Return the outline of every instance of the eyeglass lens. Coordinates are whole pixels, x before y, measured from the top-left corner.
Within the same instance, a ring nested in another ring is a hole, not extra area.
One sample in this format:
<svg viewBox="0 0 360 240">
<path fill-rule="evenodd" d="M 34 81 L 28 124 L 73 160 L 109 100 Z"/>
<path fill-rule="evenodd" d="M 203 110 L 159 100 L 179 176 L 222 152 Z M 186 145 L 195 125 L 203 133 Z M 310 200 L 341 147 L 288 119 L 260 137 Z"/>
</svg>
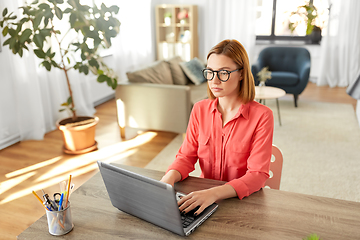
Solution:
<svg viewBox="0 0 360 240">
<path fill-rule="evenodd" d="M 218 78 L 223 81 L 224 81 L 228 80 L 229 76 L 230 73 L 228 71 L 224 70 L 221 70 L 217 72 Z M 211 70 L 207 69 L 206 68 L 203 72 L 203 74 L 206 80 L 208 80 L 208 81 L 213 79 L 215 72 Z"/>
</svg>

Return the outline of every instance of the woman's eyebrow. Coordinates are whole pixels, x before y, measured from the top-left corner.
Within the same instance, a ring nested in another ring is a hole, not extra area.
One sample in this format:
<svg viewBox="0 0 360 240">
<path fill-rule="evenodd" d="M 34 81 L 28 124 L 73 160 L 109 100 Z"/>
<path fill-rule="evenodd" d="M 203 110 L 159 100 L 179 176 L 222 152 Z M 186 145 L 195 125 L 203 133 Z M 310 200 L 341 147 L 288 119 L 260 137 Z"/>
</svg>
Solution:
<svg viewBox="0 0 360 240">
<path fill-rule="evenodd" d="M 223 68 L 218 68 L 218 70 L 228 70 L 231 68 L 227 67 L 221 67 Z M 207 65 L 206 69 L 214 70 L 214 69 L 208 66 Z"/>
</svg>

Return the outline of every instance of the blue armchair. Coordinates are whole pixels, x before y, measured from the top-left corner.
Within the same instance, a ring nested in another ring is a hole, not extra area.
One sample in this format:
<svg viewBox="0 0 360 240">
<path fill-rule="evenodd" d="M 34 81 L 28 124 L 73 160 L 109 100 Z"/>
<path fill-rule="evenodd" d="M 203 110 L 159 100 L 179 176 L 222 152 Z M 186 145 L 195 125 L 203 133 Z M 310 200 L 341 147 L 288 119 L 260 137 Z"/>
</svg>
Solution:
<svg viewBox="0 0 360 240">
<path fill-rule="evenodd" d="M 310 54 L 307 49 L 298 47 L 267 47 L 260 52 L 257 62 L 252 65 L 252 72 L 255 81 L 255 85 L 259 85 L 257 74 L 262 68 L 267 67 L 270 72 L 271 70 L 271 79 L 266 80 L 266 85 L 276 87 L 283 89 L 286 93 L 294 95 L 294 103 L 296 108 L 298 97 L 305 88 L 309 80 L 310 70 Z"/>
</svg>

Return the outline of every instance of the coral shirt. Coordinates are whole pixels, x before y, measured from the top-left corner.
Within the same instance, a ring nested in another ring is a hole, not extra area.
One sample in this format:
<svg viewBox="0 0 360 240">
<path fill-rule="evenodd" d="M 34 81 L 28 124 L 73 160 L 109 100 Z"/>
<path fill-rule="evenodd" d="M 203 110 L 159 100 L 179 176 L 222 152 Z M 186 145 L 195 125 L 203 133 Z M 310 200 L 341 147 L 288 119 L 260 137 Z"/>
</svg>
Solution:
<svg viewBox="0 0 360 240">
<path fill-rule="evenodd" d="M 199 102 L 194 105 L 190 118 L 184 142 L 179 150 L 175 160 L 169 167 L 168 170 L 174 169 L 180 172 L 183 180 L 194 170 L 194 166 L 198 159 L 202 172 L 201 177 L 206 178 L 225 181 L 235 189 L 239 198 L 241 199 L 261 189 L 264 185 L 269 176 L 269 171 L 272 147 L 274 121 L 271 109 L 255 101 L 250 102 L 240 107 L 236 115 L 223 127 L 222 116 L 217 108 L 218 100 L 210 100 L 206 99 Z"/>
</svg>

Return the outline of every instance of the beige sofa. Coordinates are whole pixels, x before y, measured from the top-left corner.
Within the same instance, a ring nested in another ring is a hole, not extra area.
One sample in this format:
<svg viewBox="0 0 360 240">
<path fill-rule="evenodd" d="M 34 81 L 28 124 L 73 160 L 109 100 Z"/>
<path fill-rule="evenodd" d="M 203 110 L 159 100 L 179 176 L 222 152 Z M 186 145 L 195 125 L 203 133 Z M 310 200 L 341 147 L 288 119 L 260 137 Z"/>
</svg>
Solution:
<svg viewBox="0 0 360 240">
<path fill-rule="evenodd" d="M 207 98 L 207 83 L 203 77 L 201 71 L 205 65 L 199 59 L 195 58 L 187 62 L 183 62 L 179 56 L 166 61 L 158 61 L 146 68 L 127 73 L 128 83 L 119 83 L 116 90 L 117 115 L 122 137 L 125 138 L 125 128 L 145 129 L 161 131 L 167 131 L 179 133 L 185 133 L 193 104 L 198 101 Z"/>
</svg>

